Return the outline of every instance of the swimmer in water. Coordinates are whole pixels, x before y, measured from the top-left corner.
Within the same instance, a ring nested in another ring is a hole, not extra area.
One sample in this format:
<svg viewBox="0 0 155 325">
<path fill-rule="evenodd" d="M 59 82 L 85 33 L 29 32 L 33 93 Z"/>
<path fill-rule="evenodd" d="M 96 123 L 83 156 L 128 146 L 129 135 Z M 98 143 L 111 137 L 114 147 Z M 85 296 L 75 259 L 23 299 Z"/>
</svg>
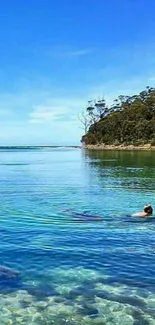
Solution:
<svg viewBox="0 0 155 325">
<path fill-rule="evenodd" d="M 133 214 L 131 215 L 134 217 L 148 217 L 152 216 L 153 212 L 153 209 L 151 205 L 148 205 L 144 206 L 144 207 L 143 211 Z"/>
</svg>

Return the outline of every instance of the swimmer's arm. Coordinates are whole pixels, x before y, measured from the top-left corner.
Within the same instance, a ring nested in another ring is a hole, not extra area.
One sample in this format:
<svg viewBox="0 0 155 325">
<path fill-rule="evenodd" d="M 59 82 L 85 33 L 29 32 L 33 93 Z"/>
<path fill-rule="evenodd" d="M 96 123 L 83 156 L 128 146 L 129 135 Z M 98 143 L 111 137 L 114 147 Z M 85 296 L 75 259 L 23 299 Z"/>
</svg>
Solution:
<svg viewBox="0 0 155 325">
<path fill-rule="evenodd" d="M 141 211 L 141 212 L 133 214 L 131 215 L 134 217 L 146 217 L 148 215 L 143 211 Z"/>
</svg>

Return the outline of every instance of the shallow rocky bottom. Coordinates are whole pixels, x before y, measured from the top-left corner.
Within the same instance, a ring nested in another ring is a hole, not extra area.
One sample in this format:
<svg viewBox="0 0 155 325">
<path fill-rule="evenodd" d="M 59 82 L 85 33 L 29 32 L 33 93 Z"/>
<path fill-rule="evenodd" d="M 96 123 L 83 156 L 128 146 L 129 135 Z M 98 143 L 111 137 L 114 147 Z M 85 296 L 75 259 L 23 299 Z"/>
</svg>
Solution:
<svg viewBox="0 0 155 325">
<path fill-rule="evenodd" d="M 144 289 L 139 289 L 116 283 L 112 285 L 107 283 L 109 279 L 97 272 L 79 267 L 68 270 L 59 268 L 45 274 L 44 281 L 48 287 L 48 291 L 44 291 L 41 297 L 30 293 L 26 290 L 17 290 L 11 293 L 0 293 L 0 325 L 12 325 L 22 324 L 29 325 L 62 325 L 66 324 L 71 325 L 76 325 L 80 324 L 85 325 L 102 325 L 106 324 L 111 325 L 117 324 L 124 325 L 155 325 L 155 294 Z M 40 283 L 36 281 L 32 283 L 28 280 L 26 284 L 35 288 L 39 287 Z M 53 295 L 50 295 L 50 288 L 53 288 Z"/>
</svg>

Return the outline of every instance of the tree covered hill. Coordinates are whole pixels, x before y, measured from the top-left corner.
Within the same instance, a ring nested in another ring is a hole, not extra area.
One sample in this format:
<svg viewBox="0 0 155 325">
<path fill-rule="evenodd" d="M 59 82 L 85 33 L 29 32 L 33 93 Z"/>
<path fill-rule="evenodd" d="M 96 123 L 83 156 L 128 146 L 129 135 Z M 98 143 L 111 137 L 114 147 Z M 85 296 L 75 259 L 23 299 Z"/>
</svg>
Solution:
<svg viewBox="0 0 155 325">
<path fill-rule="evenodd" d="M 104 99 L 96 101 L 89 102 L 89 106 L 87 107 L 86 112 L 82 114 L 80 120 L 85 128 L 85 133 L 82 137 L 81 141 L 85 144 L 97 144 L 101 143 L 108 144 L 133 144 L 137 145 L 149 143 L 153 145 L 155 144 L 155 88 L 146 87 L 146 89 L 138 94 L 133 96 L 120 96 L 116 99 L 114 101 L 112 106 L 107 106 Z"/>
</svg>

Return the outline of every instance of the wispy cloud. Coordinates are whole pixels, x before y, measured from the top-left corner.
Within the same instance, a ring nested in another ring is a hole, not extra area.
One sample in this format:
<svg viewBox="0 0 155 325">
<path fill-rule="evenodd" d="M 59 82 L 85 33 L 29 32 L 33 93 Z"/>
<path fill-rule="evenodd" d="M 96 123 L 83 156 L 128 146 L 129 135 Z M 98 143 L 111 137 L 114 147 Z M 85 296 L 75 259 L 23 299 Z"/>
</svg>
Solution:
<svg viewBox="0 0 155 325">
<path fill-rule="evenodd" d="M 153 87 L 154 85 L 155 78 L 154 76 L 148 77 L 148 73 L 143 75 L 136 75 L 126 79 L 120 75 L 114 75 L 113 79 L 107 81 L 100 84 L 96 84 L 93 88 L 92 86 L 89 91 L 90 93 L 89 95 L 90 99 L 96 99 L 96 100 L 100 99 L 104 97 L 106 100 L 108 105 L 111 105 L 114 99 L 115 99 L 120 95 L 131 95 L 137 94 L 144 89 L 148 85 Z"/>
<path fill-rule="evenodd" d="M 149 83 L 150 82 L 155 81 L 155 76 L 152 76 L 148 78 Z"/>
<path fill-rule="evenodd" d="M 60 119 L 64 117 L 68 112 L 68 110 L 64 109 L 60 108 L 62 107 L 43 106 L 39 106 L 35 108 L 34 109 L 30 114 L 29 124 L 30 123 L 39 123 L 55 121 Z"/>
<path fill-rule="evenodd" d="M 54 122 L 66 121 L 71 120 L 76 120 L 78 112 L 82 109 L 85 103 L 85 101 L 84 100 L 80 100 L 76 98 L 66 99 L 65 97 L 64 99 L 60 98 L 57 98 L 53 99 L 48 99 L 48 101 L 43 105 L 39 105 L 33 106 L 33 110 L 29 113 L 29 123 L 34 124 L 42 123 L 46 123 L 48 124 Z"/>
<path fill-rule="evenodd" d="M 57 47 L 59 48 L 54 48 L 47 51 L 46 54 L 49 56 L 56 58 L 69 58 L 80 57 L 85 56 L 90 54 L 95 50 L 91 48 L 83 48 L 73 49 L 69 47 Z"/>
<path fill-rule="evenodd" d="M 79 56 L 84 56 L 88 54 L 92 53 L 92 49 L 77 49 L 79 50 L 69 51 L 65 53 L 63 53 L 67 56 L 73 57 L 71 56 L 75 57 L 73 56 L 77 57 L 76 56 L 78 57 Z"/>
</svg>

